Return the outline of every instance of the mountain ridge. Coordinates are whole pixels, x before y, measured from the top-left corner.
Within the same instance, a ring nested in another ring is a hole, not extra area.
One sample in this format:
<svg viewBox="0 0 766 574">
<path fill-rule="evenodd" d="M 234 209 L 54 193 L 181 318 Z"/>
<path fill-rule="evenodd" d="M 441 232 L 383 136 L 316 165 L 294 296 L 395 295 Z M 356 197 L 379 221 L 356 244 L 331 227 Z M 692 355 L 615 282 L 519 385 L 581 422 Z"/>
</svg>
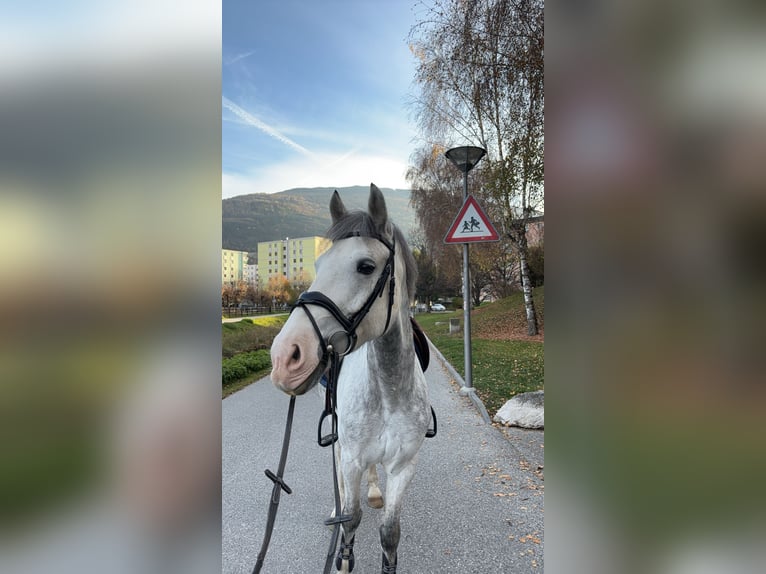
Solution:
<svg viewBox="0 0 766 574">
<path fill-rule="evenodd" d="M 294 188 L 271 194 L 257 193 L 236 196 L 222 200 L 222 248 L 256 252 L 258 242 L 275 240 L 287 237 L 305 237 L 324 234 L 330 225 L 329 201 L 336 188 L 347 209 L 366 209 L 370 186 Z M 390 218 L 394 221 L 408 239 L 417 226 L 417 216 L 409 203 L 411 190 L 387 188 L 380 188 L 385 198 Z"/>
</svg>

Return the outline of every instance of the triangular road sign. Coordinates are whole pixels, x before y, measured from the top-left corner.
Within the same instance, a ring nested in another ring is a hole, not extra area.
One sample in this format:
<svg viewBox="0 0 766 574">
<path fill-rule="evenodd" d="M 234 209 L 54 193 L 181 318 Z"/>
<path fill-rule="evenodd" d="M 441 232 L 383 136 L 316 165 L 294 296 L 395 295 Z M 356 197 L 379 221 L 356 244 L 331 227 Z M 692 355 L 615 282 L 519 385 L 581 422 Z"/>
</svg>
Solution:
<svg viewBox="0 0 766 574">
<path fill-rule="evenodd" d="M 449 244 L 457 243 L 480 242 L 499 241 L 499 235 L 474 197 L 470 194 L 466 199 L 460 211 L 451 226 L 443 241 Z"/>
</svg>

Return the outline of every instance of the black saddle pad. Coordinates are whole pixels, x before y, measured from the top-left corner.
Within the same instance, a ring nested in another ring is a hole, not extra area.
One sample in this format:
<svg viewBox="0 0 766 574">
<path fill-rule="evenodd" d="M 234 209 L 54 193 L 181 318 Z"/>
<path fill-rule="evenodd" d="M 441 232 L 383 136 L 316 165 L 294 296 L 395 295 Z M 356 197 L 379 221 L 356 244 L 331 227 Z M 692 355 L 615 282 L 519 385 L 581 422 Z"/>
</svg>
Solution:
<svg viewBox="0 0 766 574">
<path fill-rule="evenodd" d="M 410 318 L 413 330 L 413 335 L 415 351 L 422 370 L 424 373 L 427 369 L 430 361 L 430 352 L 427 339 L 422 329 L 412 317 Z"/>
</svg>

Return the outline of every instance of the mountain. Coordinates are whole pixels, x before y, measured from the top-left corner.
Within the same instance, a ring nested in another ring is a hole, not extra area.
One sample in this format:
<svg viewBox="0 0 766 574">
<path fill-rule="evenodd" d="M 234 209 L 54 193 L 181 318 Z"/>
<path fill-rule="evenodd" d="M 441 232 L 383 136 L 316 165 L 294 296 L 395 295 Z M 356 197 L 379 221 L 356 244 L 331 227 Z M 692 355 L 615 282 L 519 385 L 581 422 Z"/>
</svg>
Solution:
<svg viewBox="0 0 766 574">
<path fill-rule="evenodd" d="M 256 193 L 224 199 L 222 206 L 222 248 L 256 252 L 258 242 L 295 237 L 305 237 L 324 234 L 330 225 L 329 202 L 335 188 L 296 188 L 272 194 Z M 408 239 L 417 224 L 417 217 L 413 208 L 409 206 L 410 190 L 380 188 L 385 198 L 390 219 L 394 221 Z M 369 186 L 336 188 L 347 209 L 366 209 L 369 193 Z"/>
</svg>

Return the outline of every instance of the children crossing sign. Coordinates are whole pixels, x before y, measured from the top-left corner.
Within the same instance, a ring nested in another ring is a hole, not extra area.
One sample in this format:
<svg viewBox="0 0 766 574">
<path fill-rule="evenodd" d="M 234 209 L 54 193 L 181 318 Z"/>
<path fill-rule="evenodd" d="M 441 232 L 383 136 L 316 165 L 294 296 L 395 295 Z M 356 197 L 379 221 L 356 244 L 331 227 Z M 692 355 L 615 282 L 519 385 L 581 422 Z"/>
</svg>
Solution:
<svg viewBox="0 0 766 574">
<path fill-rule="evenodd" d="M 460 211 L 451 226 L 444 239 L 445 243 L 449 244 L 462 243 L 499 241 L 499 235 L 478 203 L 472 195 L 468 195 Z"/>
</svg>

